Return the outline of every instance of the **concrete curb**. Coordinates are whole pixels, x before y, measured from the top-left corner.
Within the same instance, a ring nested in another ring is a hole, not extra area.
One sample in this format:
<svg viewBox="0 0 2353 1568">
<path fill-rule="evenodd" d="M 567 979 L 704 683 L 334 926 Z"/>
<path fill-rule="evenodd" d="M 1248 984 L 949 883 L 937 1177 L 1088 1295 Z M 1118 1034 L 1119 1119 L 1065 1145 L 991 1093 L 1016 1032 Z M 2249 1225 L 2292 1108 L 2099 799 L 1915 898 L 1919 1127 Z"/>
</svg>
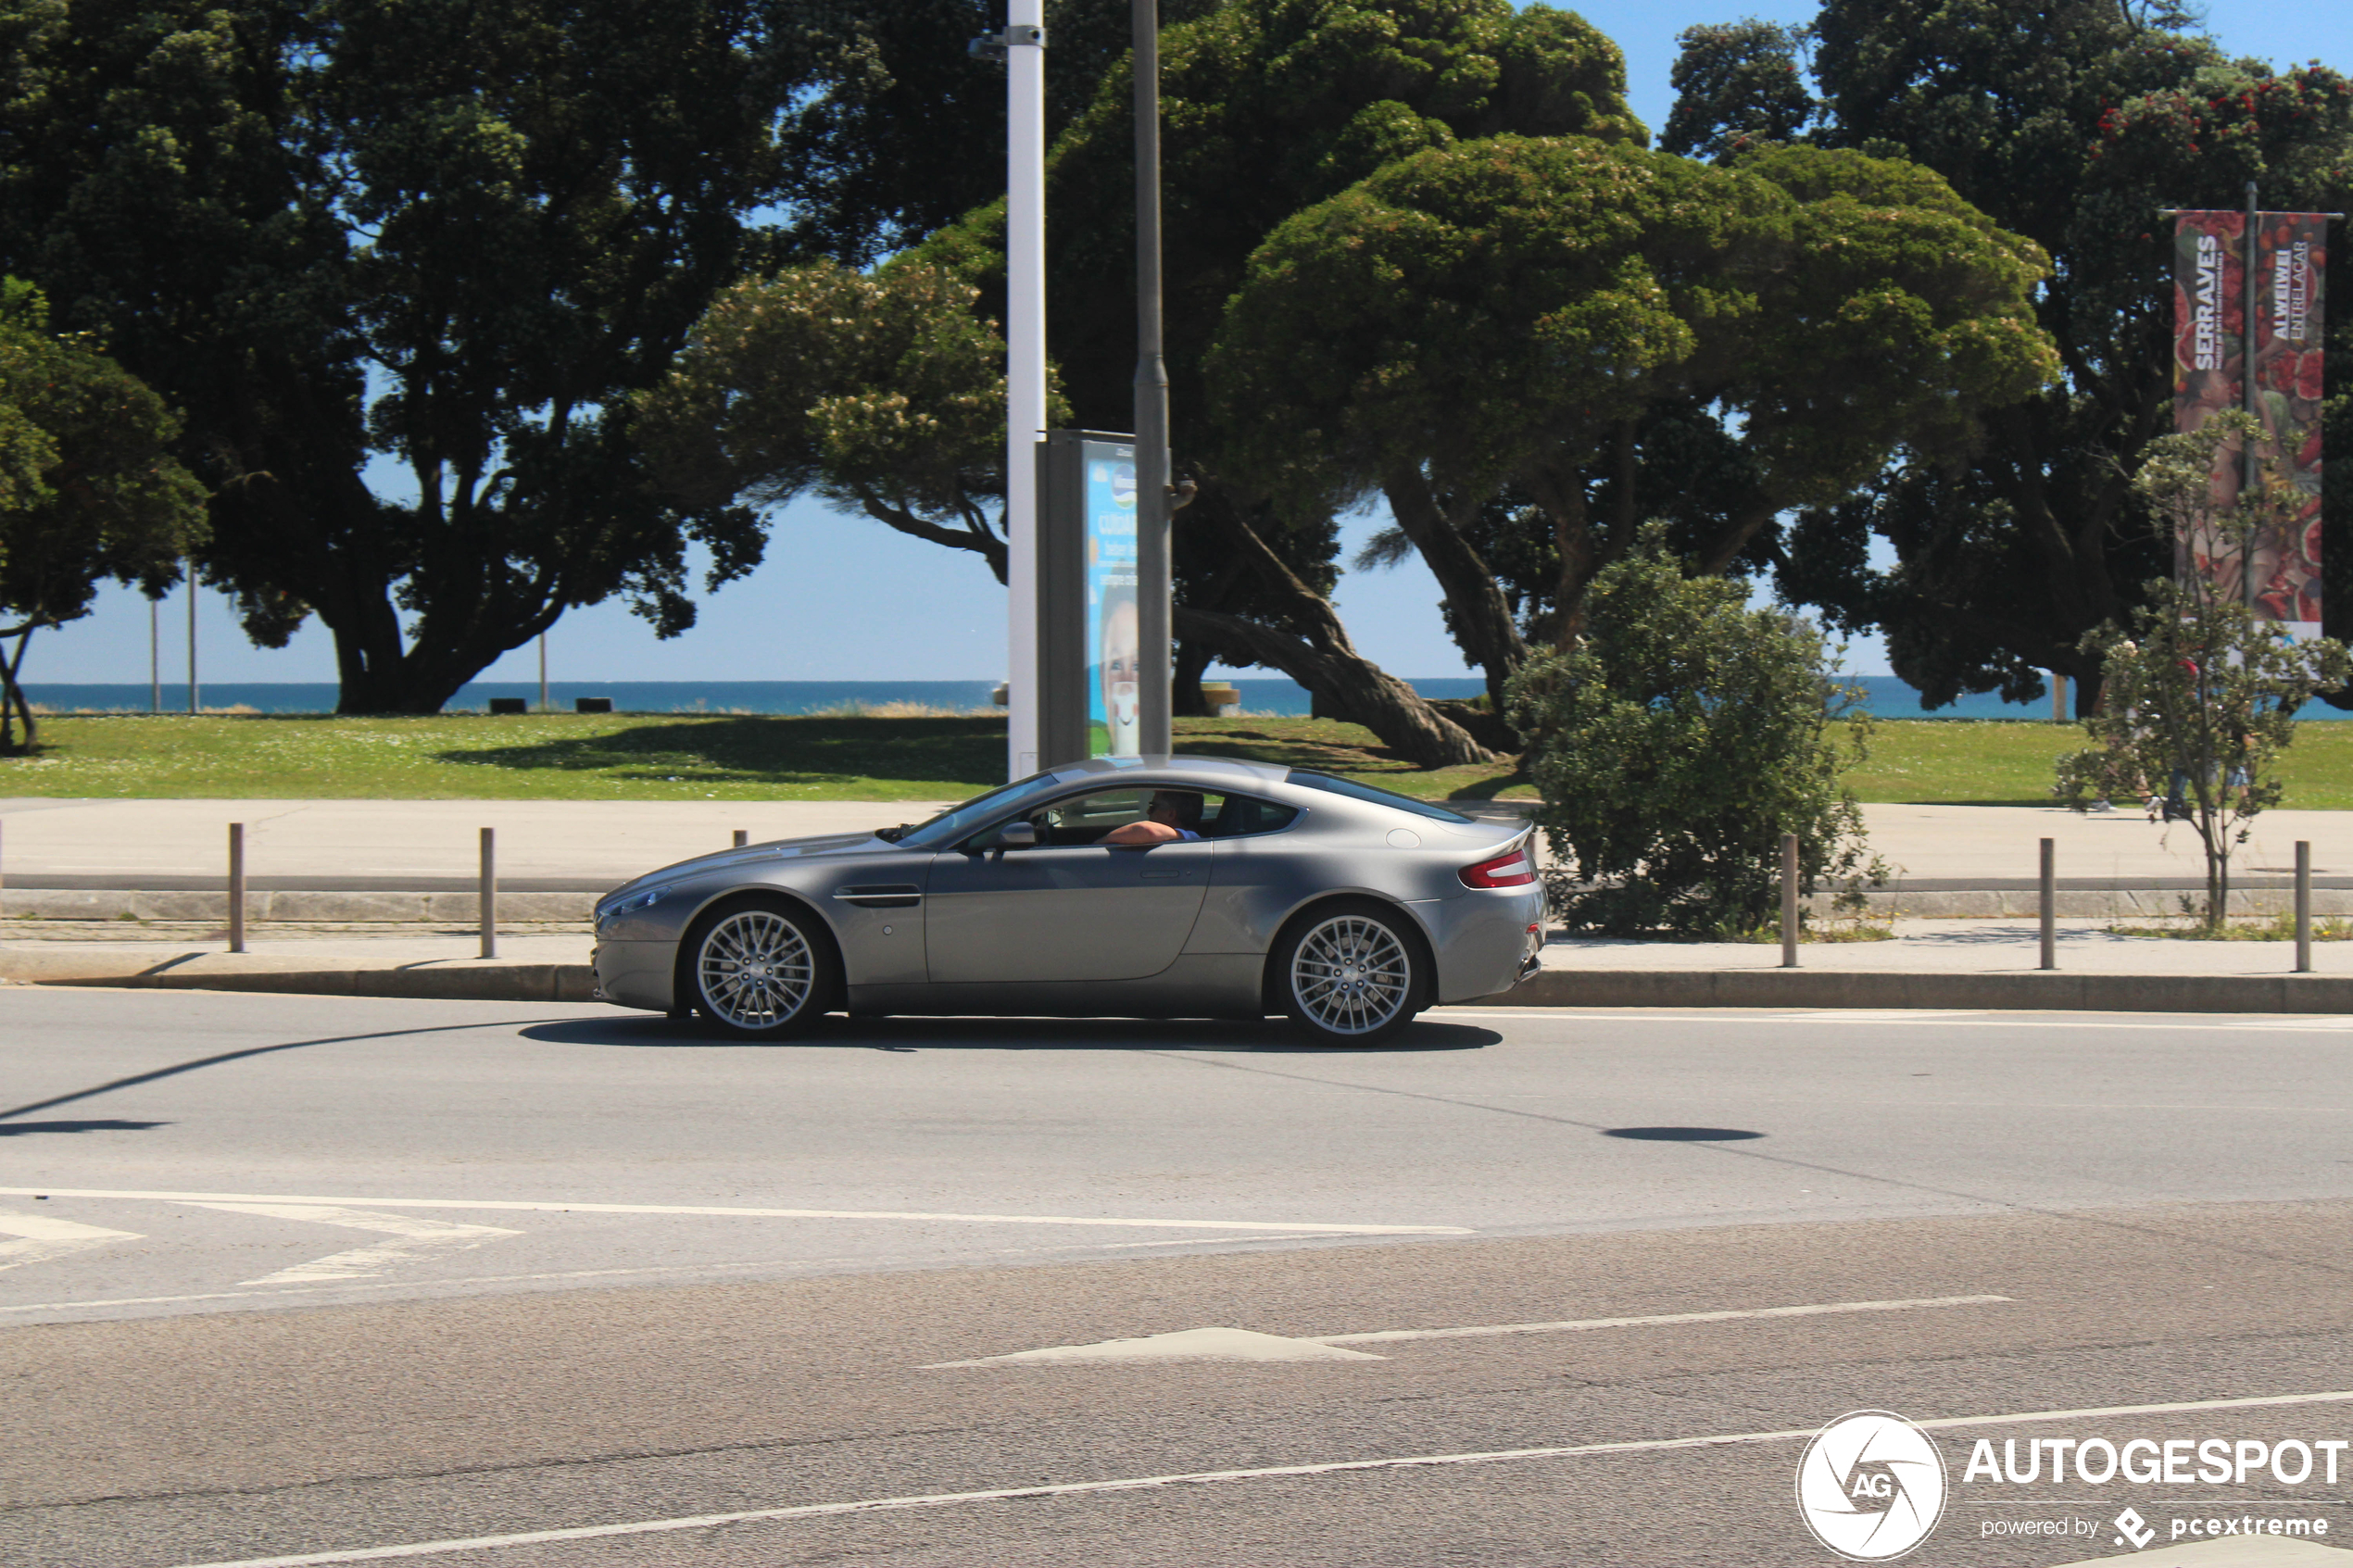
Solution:
<svg viewBox="0 0 2353 1568">
<path fill-rule="evenodd" d="M 0 981 L 19 984 L 467 1000 L 581 1002 L 594 1000 L 594 972 L 589 965 L 498 960 L 463 960 L 397 967 L 294 962 L 255 955 L 190 954 L 157 962 L 151 955 L 114 957 L 87 952 L 0 951 Z"/>
<path fill-rule="evenodd" d="M 1707 971 L 1549 970 L 1477 1005 L 1491 1007 L 1851 1009 L 2353 1014 L 2353 975 L 2155 975 L 2064 972 L 1942 973 L 1809 971 Z M 252 955 L 193 954 L 156 963 L 151 958 L 0 950 L 0 981 L 21 984 L 491 1001 L 581 1002 L 593 1000 L 594 975 L 587 965 L 470 960 L 400 968 L 302 964 Z"/>
<path fill-rule="evenodd" d="M 2151 1012 L 2353 1012 L 2353 976 L 2280 973 L 2268 975 L 2130 974 L 2053 972 L 1994 973 L 1895 972 L 1791 970 L 1686 971 L 1623 971 L 1551 969 L 1479 1005 L 1529 1007 L 1916 1009 Z"/>
</svg>

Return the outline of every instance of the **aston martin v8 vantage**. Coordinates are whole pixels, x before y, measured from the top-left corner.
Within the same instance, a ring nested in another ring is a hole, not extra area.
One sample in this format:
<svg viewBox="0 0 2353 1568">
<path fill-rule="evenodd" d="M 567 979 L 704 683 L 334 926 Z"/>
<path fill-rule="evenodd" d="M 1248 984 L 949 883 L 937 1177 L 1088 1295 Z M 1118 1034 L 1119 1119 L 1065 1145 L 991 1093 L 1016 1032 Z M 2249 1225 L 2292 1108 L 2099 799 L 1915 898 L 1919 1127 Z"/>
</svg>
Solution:
<svg viewBox="0 0 2353 1568">
<path fill-rule="evenodd" d="M 1086 761 L 1036 773 L 908 827 L 766 843 L 690 859 L 639 877 L 600 900 L 596 910 L 598 994 L 620 1006 L 700 1016 L 724 1035 L 782 1039 L 826 1012 L 1257 1018 L 1281 1013 L 1327 1043 L 1365 1043 L 1395 1033 L 1425 1007 L 1503 993 L 1535 969 L 1542 899 L 1527 824 L 1492 822 L 1313 771 L 1173 756 Z"/>
</svg>

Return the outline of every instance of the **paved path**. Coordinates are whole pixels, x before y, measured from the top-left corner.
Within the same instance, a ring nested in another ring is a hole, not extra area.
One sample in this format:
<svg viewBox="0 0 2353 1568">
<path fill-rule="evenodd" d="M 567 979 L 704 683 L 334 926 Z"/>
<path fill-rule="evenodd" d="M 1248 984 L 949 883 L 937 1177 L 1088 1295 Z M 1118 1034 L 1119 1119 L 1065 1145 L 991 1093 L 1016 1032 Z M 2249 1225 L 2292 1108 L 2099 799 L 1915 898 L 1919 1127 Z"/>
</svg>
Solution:
<svg viewBox="0 0 2353 1568">
<path fill-rule="evenodd" d="M 2353 1215 L 2353 1030 L 2275 1020 L 1450 1012 L 1381 1050 L 1299 1052 L 1275 1029 L 909 1022 L 840 1028 L 804 1047 L 745 1048 L 579 1008 L 42 992 L 8 997 L 12 1106 L 0 1110 L 0 1558 L 15 1568 L 165 1568 L 360 1552 L 456 1568 L 1431 1568 L 1435 1565 L 1808 1568 L 1832 1559 L 1804 1532 L 1792 1494 L 1806 1434 L 1857 1408 L 1937 1422 L 1951 1496 L 1920 1561 L 1968 1568 L 2041 1568 L 2127 1552 L 2096 1535 L 2129 1504 L 2175 1548 L 2174 1520 L 2325 1518 L 2332 1545 L 2353 1536 L 2345 1476 L 2104 1483 L 1964 1479 L 1976 1440 L 2033 1455 L 2037 1439 L 2282 1445 L 2353 1436 L 2353 1305 L 2342 1241 Z M 990 1363 L 991 1357 L 1211 1329 L 1245 1330 L 1285 1359 Z M 2067 1536 L 1994 1534 L 1990 1526 L 2065 1519 Z M 2145 1554 L 2162 1568 L 2214 1562 L 2173 1549 Z M 1008 1501 L 964 1493 L 1073 1487 Z M 793 1513 L 897 1499 L 926 1505 Z"/>
<path fill-rule="evenodd" d="M 505 877 L 623 880 L 648 868 L 726 846 L 737 828 L 761 839 L 880 827 L 922 818 L 947 803 L 777 802 L 770 803 L 0 799 L 0 874 L 102 877 L 222 875 L 227 822 L 246 822 L 249 876 L 467 878 L 476 872 L 479 828 L 496 827 Z M 2202 882 L 2204 865 L 2195 834 L 2180 823 L 2161 829 L 2135 811 L 2089 817 L 2056 808 L 1866 805 L 1873 847 L 1910 880 L 2032 879 L 2037 875 L 2038 838 L 2057 839 L 2059 874 L 2067 880 L 2149 877 Z M 2285 874 L 2297 838 L 2313 843 L 2316 875 L 2353 876 L 2353 811 L 2282 811 L 2261 815 L 2237 863 L 2247 873 Z"/>
</svg>

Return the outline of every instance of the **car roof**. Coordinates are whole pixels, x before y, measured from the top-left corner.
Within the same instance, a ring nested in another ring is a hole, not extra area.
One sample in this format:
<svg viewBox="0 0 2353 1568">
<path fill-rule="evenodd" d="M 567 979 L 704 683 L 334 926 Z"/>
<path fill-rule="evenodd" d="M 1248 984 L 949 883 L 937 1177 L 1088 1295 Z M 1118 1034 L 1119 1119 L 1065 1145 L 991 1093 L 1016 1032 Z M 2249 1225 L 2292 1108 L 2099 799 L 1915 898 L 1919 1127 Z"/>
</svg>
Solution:
<svg viewBox="0 0 2353 1568">
<path fill-rule="evenodd" d="M 1131 758 L 1094 758 L 1061 765 L 1050 771 L 1060 783 L 1134 777 L 1139 784 L 1194 782 L 1204 787 L 1277 784 L 1290 771 L 1285 767 L 1223 758 L 1161 754 Z"/>
</svg>

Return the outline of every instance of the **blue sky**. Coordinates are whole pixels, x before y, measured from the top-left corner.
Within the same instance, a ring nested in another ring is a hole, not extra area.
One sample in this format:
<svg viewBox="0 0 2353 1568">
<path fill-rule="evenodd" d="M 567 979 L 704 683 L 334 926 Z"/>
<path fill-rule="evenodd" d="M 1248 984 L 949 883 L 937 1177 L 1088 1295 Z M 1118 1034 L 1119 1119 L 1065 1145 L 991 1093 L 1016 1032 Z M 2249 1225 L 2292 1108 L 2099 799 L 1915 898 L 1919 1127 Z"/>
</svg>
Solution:
<svg viewBox="0 0 2353 1568">
<path fill-rule="evenodd" d="M 572 612 L 549 634 L 551 675 L 561 680 L 997 680 L 1005 673 L 1004 594 L 977 558 L 910 539 L 875 523 L 800 503 L 774 520 L 766 564 L 753 575 L 700 600 L 698 625 L 679 638 L 660 642 L 617 601 Z M 1392 672 L 1412 679 L 1462 674 L 1464 662 L 1442 629 L 1435 583 L 1416 560 L 1385 571 L 1344 576 L 1336 601 L 1360 649 Z M 1655 132 L 1665 122 L 1677 36 L 1687 26 L 1749 16 L 1799 23 L 1815 14 L 1812 1 L 1612 0 L 1575 6 L 1625 50 L 1632 105 Z M 145 682 L 149 663 L 148 604 L 133 592 L 109 588 L 90 618 L 36 638 L 24 671 L 30 683 Z M 2208 29 L 2234 54 L 2282 63 L 2317 58 L 2353 70 L 2353 6 L 2288 6 L 2248 0 L 2219 0 L 2205 8 Z M 331 638 L 312 621 L 283 650 L 256 649 L 244 639 L 220 595 L 198 594 L 199 672 L 204 682 L 327 682 L 335 679 Z M 164 603 L 163 679 L 185 679 L 185 588 Z M 486 671 L 485 679 L 535 680 L 536 655 L 525 647 Z M 1882 650 L 1867 641 L 1849 652 L 1856 673 L 1887 673 Z M 1348 552 L 1386 519 L 1368 516 L 1348 523 Z"/>
</svg>

